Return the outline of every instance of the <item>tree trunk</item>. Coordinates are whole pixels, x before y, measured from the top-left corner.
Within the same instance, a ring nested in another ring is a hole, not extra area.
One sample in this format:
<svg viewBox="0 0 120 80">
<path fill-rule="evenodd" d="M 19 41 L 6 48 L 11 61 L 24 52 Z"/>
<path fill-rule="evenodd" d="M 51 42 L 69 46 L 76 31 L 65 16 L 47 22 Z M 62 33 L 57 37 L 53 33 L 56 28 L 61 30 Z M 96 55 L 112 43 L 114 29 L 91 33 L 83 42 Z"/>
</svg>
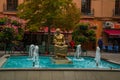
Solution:
<svg viewBox="0 0 120 80">
<path fill-rule="evenodd" d="M 48 26 L 48 41 L 47 39 L 48 42 L 46 48 L 46 54 L 50 53 L 49 52 L 49 48 L 51 39 L 51 31 L 50 33 L 51 26 Z"/>
</svg>

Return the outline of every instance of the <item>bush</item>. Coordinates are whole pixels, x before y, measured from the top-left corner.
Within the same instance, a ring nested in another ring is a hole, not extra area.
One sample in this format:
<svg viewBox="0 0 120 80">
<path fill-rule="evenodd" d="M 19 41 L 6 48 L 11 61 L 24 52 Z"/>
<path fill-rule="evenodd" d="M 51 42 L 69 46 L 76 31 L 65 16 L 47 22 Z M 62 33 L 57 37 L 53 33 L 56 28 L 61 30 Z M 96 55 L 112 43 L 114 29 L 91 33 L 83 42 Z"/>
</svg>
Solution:
<svg viewBox="0 0 120 80">
<path fill-rule="evenodd" d="M 83 43 L 87 41 L 87 37 L 83 36 L 79 36 L 79 42 L 82 43 Z"/>
<path fill-rule="evenodd" d="M 5 25 L 7 21 L 7 18 L 5 16 L 4 18 L 0 18 L 0 25 Z"/>
<path fill-rule="evenodd" d="M 14 20 L 10 23 L 15 26 L 20 26 L 21 24 L 15 20 Z"/>
<path fill-rule="evenodd" d="M 90 35 L 89 40 L 95 42 L 96 41 L 96 37 L 92 36 L 91 37 Z"/>
<path fill-rule="evenodd" d="M 88 24 L 80 23 L 75 26 L 80 30 L 88 30 Z"/>
<path fill-rule="evenodd" d="M 91 41 L 95 41 L 96 40 L 95 31 L 91 29 L 87 28 L 89 27 L 89 24 L 86 23 L 82 24 L 84 23 L 79 23 L 76 25 L 76 29 L 75 29 L 72 34 L 72 38 L 75 42 L 77 44 L 82 43 L 80 44 Z"/>
<path fill-rule="evenodd" d="M 88 36 L 95 36 L 95 31 L 93 30 L 88 30 L 87 32 Z"/>
<path fill-rule="evenodd" d="M 14 29 L 13 28 L 5 27 L 3 30 L 3 34 L 2 38 L 3 36 L 3 41 L 12 42 L 10 41 L 14 40 Z"/>
</svg>

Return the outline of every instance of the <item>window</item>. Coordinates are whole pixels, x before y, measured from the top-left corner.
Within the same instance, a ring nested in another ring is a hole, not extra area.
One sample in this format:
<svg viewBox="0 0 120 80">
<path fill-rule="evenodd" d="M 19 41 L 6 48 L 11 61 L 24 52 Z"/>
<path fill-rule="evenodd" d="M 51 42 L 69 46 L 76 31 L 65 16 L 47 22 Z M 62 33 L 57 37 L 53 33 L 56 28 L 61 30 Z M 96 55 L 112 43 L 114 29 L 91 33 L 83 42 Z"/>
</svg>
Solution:
<svg viewBox="0 0 120 80">
<path fill-rule="evenodd" d="M 82 0 L 82 4 L 81 11 L 83 14 L 87 15 L 91 14 L 91 0 Z"/>
<path fill-rule="evenodd" d="M 7 10 L 10 11 L 16 11 L 17 9 L 18 4 L 18 0 L 7 0 Z"/>
<path fill-rule="evenodd" d="M 116 0 L 115 3 L 115 15 L 120 15 L 120 0 Z"/>
</svg>

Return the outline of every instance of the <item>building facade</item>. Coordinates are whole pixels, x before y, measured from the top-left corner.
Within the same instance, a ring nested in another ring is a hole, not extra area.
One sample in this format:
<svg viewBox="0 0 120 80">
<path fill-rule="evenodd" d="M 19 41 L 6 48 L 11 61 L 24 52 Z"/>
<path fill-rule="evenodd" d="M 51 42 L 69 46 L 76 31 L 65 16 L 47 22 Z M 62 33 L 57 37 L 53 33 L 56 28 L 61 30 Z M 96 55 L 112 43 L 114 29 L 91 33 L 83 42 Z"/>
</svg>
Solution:
<svg viewBox="0 0 120 80">
<path fill-rule="evenodd" d="M 101 37 L 103 37 L 104 44 L 107 45 L 109 43 L 114 42 L 114 40 L 117 40 L 118 43 L 120 43 L 119 40 L 120 42 L 120 0 L 73 0 L 73 2 L 75 2 L 77 7 L 78 7 L 81 13 L 81 18 L 80 22 L 87 22 L 91 24 L 92 26 L 96 26 L 97 27 L 95 31 L 96 31 L 96 36 L 97 40 Z M 0 5 L 0 14 L 7 15 L 15 15 L 17 11 L 17 6 L 25 1 L 26 0 L 1 0 Z M 97 46 L 97 41 L 96 44 Z M 111 30 L 113 31 L 110 31 Z"/>
<path fill-rule="evenodd" d="M 120 1 L 118 0 L 73 0 L 73 2 L 75 2 L 78 8 L 80 8 L 81 13 L 84 15 L 87 15 L 85 16 L 83 16 L 83 18 L 87 16 L 89 15 L 90 16 L 99 17 L 97 18 L 102 18 L 107 17 L 107 18 L 118 16 L 120 15 Z M 18 11 L 17 10 L 17 6 L 25 1 L 26 0 L 1 0 L 0 5 L 0 12 L 4 14 L 8 14 L 6 12 L 10 13 Z"/>
<path fill-rule="evenodd" d="M 110 45 L 114 46 L 116 42 L 117 44 L 120 48 L 120 0 L 74 0 L 75 3 L 76 1 L 76 5 L 80 8 L 81 14 L 82 15 L 81 18 L 81 22 L 88 22 L 94 26 L 97 26 L 96 32 L 97 36 L 96 34 L 97 41 L 98 41 L 98 40 L 101 36 L 103 39 L 103 45 L 107 46 L 108 47 Z M 97 46 L 97 42 L 96 43 Z"/>
</svg>

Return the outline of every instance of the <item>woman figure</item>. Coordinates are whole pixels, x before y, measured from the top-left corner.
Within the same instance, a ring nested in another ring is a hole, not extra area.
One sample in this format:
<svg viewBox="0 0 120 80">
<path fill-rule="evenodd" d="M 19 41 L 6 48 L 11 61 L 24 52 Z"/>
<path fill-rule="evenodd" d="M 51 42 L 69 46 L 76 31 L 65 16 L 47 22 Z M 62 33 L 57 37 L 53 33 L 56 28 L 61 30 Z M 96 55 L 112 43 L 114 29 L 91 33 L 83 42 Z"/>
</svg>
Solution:
<svg viewBox="0 0 120 80">
<path fill-rule="evenodd" d="M 63 34 L 60 33 L 60 29 L 58 27 L 56 30 L 56 34 L 54 36 L 54 52 L 57 58 L 58 57 L 65 58 L 67 54 L 67 47 L 68 47 L 65 43 L 65 39 Z"/>
</svg>

